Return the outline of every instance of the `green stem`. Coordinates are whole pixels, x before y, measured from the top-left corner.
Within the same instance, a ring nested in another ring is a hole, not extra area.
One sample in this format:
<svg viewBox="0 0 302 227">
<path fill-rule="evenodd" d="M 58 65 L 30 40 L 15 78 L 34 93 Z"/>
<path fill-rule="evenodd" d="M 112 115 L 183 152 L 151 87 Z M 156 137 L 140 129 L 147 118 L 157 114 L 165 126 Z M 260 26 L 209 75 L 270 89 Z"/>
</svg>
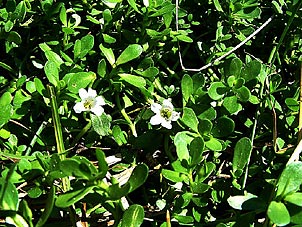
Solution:
<svg viewBox="0 0 302 227">
<path fill-rule="evenodd" d="M 91 127 L 91 120 L 87 119 L 88 123 L 86 125 L 75 138 L 71 145 L 71 147 L 74 147 L 77 142 L 81 139 L 83 135 L 87 133 L 87 132 Z"/>
<path fill-rule="evenodd" d="M 47 85 L 47 87 L 50 97 L 50 101 L 52 116 L 55 134 L 57 149 L 57 151 L 61 160 L 63 160 L 66 158 L 65 153 L 64 143 L 62 129 L 60 121 L 60 119 L 58 111 L 58 107 L 55 90 L 53 86 L 49 85 Z M 68 178 L 62 178 L 63 189 L 64 191 L 65 192 L 69 190 L 69 182 Z"/>
<path fill-rule="evenodd" d="M 47 124 L 47 122 L 43 121 L 39 128 L 38 129 L 30 143 L 30 144 L 25 153 L 25 156 L 29 156 L 32 149 L 37 140 L 42 132 L 45 128 Z"/>
<path fill-rule="evenodd" d="M 53 86 L 49 85 L 47 85 L 47 88 L 50 95 L 50 97 L 51 103 L 50 101 L 52 116 L 55 134 L 56 141 L 57 147 L 57 151 L 62 161 L 63 160 L 65 159 L 65 150 L 64 146 L 62 129 L 60 121 L 60 119 L 58 111 L 58 106 L 56 98 L 56 94 Z"/>
<path fill-rule="evenodd" d="M 120 101 L 120 99 L 118 95 L 116 95 L 116 99 L 117 105 L 122 115 L 129 125 L 130 129 L 132 132 L 133 136 L 137 137 L 137 133 L 136 130 L 135 125 L 131 120 L 127 113 L 126 114 L 125 108 L 122 107 Z"/>
</svg>

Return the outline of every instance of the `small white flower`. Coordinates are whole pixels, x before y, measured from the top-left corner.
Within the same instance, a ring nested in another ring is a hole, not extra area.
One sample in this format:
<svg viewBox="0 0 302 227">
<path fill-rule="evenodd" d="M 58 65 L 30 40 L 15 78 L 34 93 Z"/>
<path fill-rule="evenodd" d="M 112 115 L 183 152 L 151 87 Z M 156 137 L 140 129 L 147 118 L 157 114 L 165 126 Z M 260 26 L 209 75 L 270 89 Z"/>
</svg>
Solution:
<svg viewBox="0 0 302 227">
<path fill-rule="evenodd" d="M 172 127 L 171 121 L 177 121 L 181 114 L 175 111 L 173 105 L 169 99 L 165 99 L 161 105 L 157 103 L 153 103 L 151 106 L 151 110 L 156 114 L 152 117 L 151 116 L 150 123 L 153 125 L 159 125 L 159 124 L 168 129 L 171 129 Z"/>
<path fill-rule="evenodd" d="M 97 95 L 96 91 L 90 88 L 89 87 L 87 92 L 84 88 L 80 88 L 82 89 L 79 89 L 79 95 L 81 99 L 81 102 L 77 102 L 73 108 L 76 113 L 80 113 L 84 111 L 90 111 L 96 115 L 99 116 L 104 112 L 104 110 L 102 106 L 105 105 L 105 101 L 103 97 L 101 96 L 97 96 Z"/>
</svg>

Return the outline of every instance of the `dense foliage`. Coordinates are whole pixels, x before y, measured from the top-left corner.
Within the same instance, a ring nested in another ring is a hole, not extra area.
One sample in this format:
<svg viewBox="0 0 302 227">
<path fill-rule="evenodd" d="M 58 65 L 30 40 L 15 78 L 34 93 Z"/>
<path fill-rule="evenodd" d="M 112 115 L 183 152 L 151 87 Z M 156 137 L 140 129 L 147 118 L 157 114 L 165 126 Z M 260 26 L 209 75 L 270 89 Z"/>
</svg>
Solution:
<svg viewBox="0 0 302 227">
<path fill-rule="evenodd" d="M 9 0 L 0 2 L 0 218 L 0 226 L 168 226 L 188 225 L 193 226 L 302 226 L 302 163 L 299 158 L 302 147 L 301 139 L 302 117 L 300 105 L 302 72 L 302 0 L 296 0 L 126 0 L 84 0 L 80 1 L 48 0 Z"/>
</svg>

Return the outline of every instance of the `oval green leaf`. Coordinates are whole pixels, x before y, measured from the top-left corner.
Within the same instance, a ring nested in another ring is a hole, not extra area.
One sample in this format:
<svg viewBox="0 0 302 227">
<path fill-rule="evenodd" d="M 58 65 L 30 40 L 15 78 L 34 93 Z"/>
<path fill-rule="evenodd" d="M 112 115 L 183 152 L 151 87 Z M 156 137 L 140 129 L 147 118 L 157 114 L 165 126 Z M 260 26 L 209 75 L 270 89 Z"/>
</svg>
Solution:
<svg viewBox="0 0 302 227">
<path fill-rule="evenodd" d="M 208 94 L 213 100 L 218 100 L 224 97 L 224 96 L 228 89 L 222 82 L 216 82 L 212 83 L 209 89 Z"/>
<path fill-rule="evenodd" d="M 115 57 L 113 52 L 111 48 L 107 48 L 102 45 L 104 44 L 100 44 L 99 47 L 102 52 L 108 61 L 111 65 L 112 66 L 114 65 L 115 61 Z"/>
<path fill-rule="evenodd" d="M 183 109 L 183 113 L 182 120 L 184 124 L 196 132 L 198 132 L 198 123 L 199 123 L 194 111 L 190 108 L 184 107 Z"/>
<path fill-rule="evenodd" d="M 125 211 L 123 215 L 121 227 L 139 227 L 143 223 L 144 217 L 144 209 L 141 205 L 135 204 L 133 205 L 132 205 Z"/>
<path fill-rule="evenodd" d="M 117 75 L 119 75 L 121 79 L 134 86 L 140 88 L 142 88 L 146 86 L 146 80 L 142 77 L 129 74 L 123 73 L 119 74 Z"/>
<path fill-rule="evenodd" d="M 234 152 L 233 163 L 232 168 L 233 166 L 233 172 L 235 172 L 238 170 L 242 170 L 249 161 L 252 150 L 252 144 L 250 139 L 246 137 L 243 137 L 236 143 Z"/>
<path fill-rule="evenodd" d="M 116 64 L 117 66 L 128 62 L 134 59 L 139 57 L 143 51 L 143 49 L 140 45 L 136 44 L 131 44 L 133 45 L 129 45 L 121 54 L 116 61 Z"/>
<path fill-rule="evenodd" d="M 272 201 L 269 206 L 267 212 L 268 216 L 273 223 L 279 226 L 284 226 L 289 224 L 290 222 L 290 215 L 286 207 L 283 203 L 274 201 Z"/>
</svg>

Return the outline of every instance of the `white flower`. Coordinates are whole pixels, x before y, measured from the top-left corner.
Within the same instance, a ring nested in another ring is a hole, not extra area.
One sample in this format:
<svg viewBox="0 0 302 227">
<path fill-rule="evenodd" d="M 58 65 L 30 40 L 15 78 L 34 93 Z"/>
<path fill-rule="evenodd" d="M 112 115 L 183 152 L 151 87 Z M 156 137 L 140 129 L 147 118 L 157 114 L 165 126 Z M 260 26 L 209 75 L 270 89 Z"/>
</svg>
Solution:
<svg viewBox="0 0 302 227">
<path fill-rule="evenodd" d="M 90 88 L 89 87 L 87 92 L 84 88 L 80 88 L 82 89 L 79 89 L 79 95 L 81 99 L 81 102 L 77 102 L 73 108 L 76 113 L 80 113 L 84 111 L 90 111 L 96 115 L 99 116 L 104 112 L 104 110 L 102 106 L 105 105 L 105 101 L 103 97 L 101 96 L 97 96 L 97 95 L 96 91 Z"/>
<path fill-rule="evenodd" d="M 181 114 L 175 111 L 173 105 L 169 99 L 165 99 L 161 105 L 157 103 L 153 103 L 151 106 L 151 110 L 156 114 L 152 117 L 151 116 L 150 123 L 153 125 L 157 125 L 161 124 L 164 127 L 168 129 L 171 129 L 172 127 L 171 121 L 177 121 Z"/>
</svg>

